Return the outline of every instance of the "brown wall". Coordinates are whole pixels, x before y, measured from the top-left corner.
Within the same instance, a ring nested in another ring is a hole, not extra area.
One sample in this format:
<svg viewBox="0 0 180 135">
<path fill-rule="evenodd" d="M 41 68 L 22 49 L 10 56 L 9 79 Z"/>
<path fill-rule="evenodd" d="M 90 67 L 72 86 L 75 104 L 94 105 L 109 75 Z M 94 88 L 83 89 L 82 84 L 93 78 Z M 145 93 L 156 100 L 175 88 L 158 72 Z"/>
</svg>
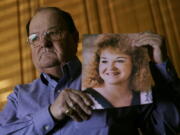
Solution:
<svg viewBox="0 0 180 135">
<path fill-rule="evenodd" d="M 169 55 L 180 77 L 180 39 L 179 41 L 180 33 L 180 0 L 15 0 L 1 0 L 0 3 L 0 61 L 0 110 L 6 101 L 6 98 L 16 84 L 26 83 L 31 81 L 38 76 L 37 70 L 35 70 L 31 61 L 30 51 L 28 46 L 26 42 L 26 38 L 25 25 L 27 21 L 33 14 L 36 8 L 43 6 L 56 6 L 61 8 L 71 13 L 79 30 L 81 39 L 83 34 L 102 33 L 133 33 L 146 31 L 150 31 L 155 32 L 162 35 L 166 37 L 167 41 L 167 46 Z M 80 41 L 78 55 L 81 56 L 81 43 Z"/>
</svg>

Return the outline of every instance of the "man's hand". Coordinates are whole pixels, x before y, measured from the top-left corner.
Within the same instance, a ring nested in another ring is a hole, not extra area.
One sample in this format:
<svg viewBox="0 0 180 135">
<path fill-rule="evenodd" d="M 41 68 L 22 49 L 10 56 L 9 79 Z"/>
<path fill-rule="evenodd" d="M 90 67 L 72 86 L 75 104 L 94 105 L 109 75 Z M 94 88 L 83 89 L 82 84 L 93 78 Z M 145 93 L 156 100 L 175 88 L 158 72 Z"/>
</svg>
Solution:
<svg viewBox="0 0 180 135">
<path fill-rule="evenodd" d="M 64 89 L 59 95 L 55 101 L 50 107 L 50 111 L 53 116 L 56 120 L 62 120 L 65 116 L 69 116 L 70 117 L 74 120 L 78 121 L 87 120 L 91 114 L 92 113 L 91 110 L 92 110 L 90 106 L 93 104 L 91 100 L 86 94 L 81 91 L 74 90 L 70 89 Z"/>
<path fill-rule="evenodd" d="M 167 58 L 166 46 L 165 45 L 164 40 L 160 35 L 149 32 L 142 32 L 144 33 L 139 33 L 137 34 L 135 39 L 133 40 L 132 45 L 136 47 L 149 46 L 150 46 L 152 50 L 153 51 L 149 53 L 152 53 L 152 56 L 150 56 L 155 63 L 159 64 L 165 61 Z"/>
</svg>

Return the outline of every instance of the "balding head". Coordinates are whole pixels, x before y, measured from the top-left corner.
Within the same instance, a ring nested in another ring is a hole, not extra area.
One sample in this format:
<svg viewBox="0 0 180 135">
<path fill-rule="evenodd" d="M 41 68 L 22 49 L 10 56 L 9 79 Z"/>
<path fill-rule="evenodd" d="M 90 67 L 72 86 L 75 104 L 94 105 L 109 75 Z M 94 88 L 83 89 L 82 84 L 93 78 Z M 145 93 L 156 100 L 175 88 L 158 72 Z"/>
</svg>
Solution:
<svg viewBox="0 0 180 135">
<path fill-rule="evenodd" d="M 65 22 L 66 26 L 70 32 L 74 33 L 78 33 L 77 29 L 71 16 L 69 13 L 62 10 L 56 7 L 42 7 L 44 8 L 40 8 L 37 10 L 35 15 L 39 13 L 40 12 L 44 11 L 44 12 L 48 11 L 49 13 L 49 11 L 54 13 L 58 16 L 57 17 L 62 19 L 62 17 Z M 29 27 L 31 20 L 32 19 L 30 19 L 27 24 L 26 27 L 27 35 L 29 35 Z"/>
<path fill-rule="evenodd" d="M 70 15 L 67 13 L 57 8 L 52 7 L 48 7 L 46 8 L 40 8 L 32 18 L 28 24 L 27 26 L 27 30 L 29 37 L 31 40 L 32 55 L 33 61 L 35 65 L 39 70 L 44 71 L 45 68 L 49 68 L 55 66 L 59 66 L 75 57 L 77 49 L 78 39 L 79 41 L 79 36 L 73 21 Z M 50 36 L 49 33 L 53 33 L 54 34 L 52 35 L 56 37 L 55 39 Z M 36 44 L 32 44 L 34 40 L 36 40 Z M 35 36 L 33 40 L 31 39 Z"/>
</svg>

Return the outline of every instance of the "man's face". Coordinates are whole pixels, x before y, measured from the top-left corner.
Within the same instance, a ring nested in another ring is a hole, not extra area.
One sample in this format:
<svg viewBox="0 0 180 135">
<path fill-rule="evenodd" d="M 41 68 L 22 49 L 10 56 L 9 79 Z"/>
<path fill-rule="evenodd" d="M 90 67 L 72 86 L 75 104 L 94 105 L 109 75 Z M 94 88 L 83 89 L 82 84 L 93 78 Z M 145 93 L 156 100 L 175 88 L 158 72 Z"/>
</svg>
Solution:
<svg viewBox="0 0 180 135">
<path fill-rule="evenodd" d="M 72 46 L 76 46 L 72 36 L 66 29 L 65 21 L 61 18 L 54 12 L 50 10 L 45 10 L 37 13 L 32 19 L 30 23 L 29 31 L 29 35 L 35 34 L 39 37 L 39 41 L 35 44 L 31 44 L 33 62 L 38 69 L 43 71 L 43 69 L 52 67 L 59 66 L 65 62 L 70 56 L 72 52 Z M 54 32 L 58 32 L 58 34 L 56 34 L 58 40 L 51 40 L 51 39 L 48 35 L 49 33 L 53 33 Z"/>
</svg>

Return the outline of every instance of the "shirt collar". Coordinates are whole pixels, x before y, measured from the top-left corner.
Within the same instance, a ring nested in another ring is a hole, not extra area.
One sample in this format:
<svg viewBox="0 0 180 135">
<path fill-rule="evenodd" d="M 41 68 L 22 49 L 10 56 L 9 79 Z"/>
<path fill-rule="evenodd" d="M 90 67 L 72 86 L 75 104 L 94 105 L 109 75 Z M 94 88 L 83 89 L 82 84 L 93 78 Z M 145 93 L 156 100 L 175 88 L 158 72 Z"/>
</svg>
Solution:
<svg viewBox="0 0 180 135">
<path fill-rule="evenodd" d="M 69 61 L 63 65 L 62 69 L 63 73 L 68 75 L 69 79 L 70 80 L 72 81 L 73 80 L 79 75 L 81 74 L 81 63 L 77 57 L 75 57 L 75 58 L 70 61 Z M 52 79 L 49 75 L 45 73 L 41 73 L 40 76 L 41 79 L 43 83 L 45 83 L 47 85 L 50 83 L 54 88 L 57 84 L 57 80 Z"/>
</svg>

